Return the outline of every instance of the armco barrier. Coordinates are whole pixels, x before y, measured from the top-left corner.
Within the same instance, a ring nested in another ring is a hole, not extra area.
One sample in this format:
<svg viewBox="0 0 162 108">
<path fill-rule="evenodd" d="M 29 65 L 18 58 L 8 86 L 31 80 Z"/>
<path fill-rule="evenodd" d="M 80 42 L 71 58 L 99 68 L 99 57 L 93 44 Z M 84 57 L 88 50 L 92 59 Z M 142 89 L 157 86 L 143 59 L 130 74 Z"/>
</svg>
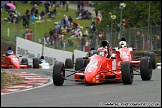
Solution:
<svg viewBox="0 0 162 108">
<path fill-rule="evenodd" d="M 56 61 L 62 62 L 65 63 L 66 58 L 70 58 L 74 60 L 75 63 L 75 59 L 79 57 L 83 57 L 87 55 L 87 52 L 85 52 L 78 50 L 74 50 L 74 53 L 67 51 L 66 51 L 55 49 L 50 48 L 46 47 L 42 47 L 44 46 L 38 43 L 34 43 L 36 42 L 31 41 L 18 37 L 16 39 L 16 55 L 21 56 L 23 56 L 19 59 L 21 60 L 23 58 L 28 58 L 29 65 L 32 65 L 33 59 L 34 58 L 40 58 L 41 54 L 42 56 L 42 53 L 45 58 L 45 60 L 53 66 Z"/>
</svg>

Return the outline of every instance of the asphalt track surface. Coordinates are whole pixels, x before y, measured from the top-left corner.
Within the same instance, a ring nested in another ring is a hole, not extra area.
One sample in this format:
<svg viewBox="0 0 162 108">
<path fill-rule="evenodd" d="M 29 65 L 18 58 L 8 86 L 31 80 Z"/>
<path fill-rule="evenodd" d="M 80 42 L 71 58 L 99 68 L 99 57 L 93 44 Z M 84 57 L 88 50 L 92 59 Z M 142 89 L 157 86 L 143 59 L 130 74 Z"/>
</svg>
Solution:
<svg viewBox="0 0 162 108">
<path fill-rule="evenodd" d="M 1 95 L 1 107 L 103 107 L 112 107 L 113 103 L 116 103 L 114 107 L 120 107 L 124 106 L 125 107 L 130 105 L 139 106 L 150 107 L 143 104 L 147 105 L 151 105 L 149 106 L 152 107 L 157 106 L 157 107 L 161 106 L 161 69 L 155 69 L 153 72 L 152 79 L 149 81 L 142 81 L 140 75 L 136 75 L 134 76 L 134 80 L 132 85 L 123 85 L 123 83 L 106 83 L 98 85 L 87 85 L 83 83 L 79 83 L 74 81 L 69 81 L 65 80 L 63 86 L 56 86 L 51 82 L 48 84 L 44 86 L 29 90 L 25 91 L 19 92 L 3 95 Z M 51 77 L 52 73 L 52 69 L 46 70 L 28 69 L 26 70 L 12 70 L 15 71 L 24 72 L 35 73 Z M 86 6 L 85 5 L 85 9 L 87 9 L 93 13 L 94 13 L 94 8 Z M 76 9 L 77 7 L 76 5 L 70 4 L 68 8 L 72 8 Z M 69 77 L 69 78 L 73 79 L 73 76 Z M 68 71 L 66 74 L 70 74 Z"/>
<path fill-rule="evenodd" d="M 126 108 L 126 106 L 135 104 L 137 107 L 137 102 L 139 106 L 140 105 L 150 105 L 150 107 L 157 106 L 161 106 L 161 69 L 155 69 L 153 72 L 152 79 L 149 81 L 142 81 L 140 75 L 134 75 L 134 80 L 132 84 L 133 85 L 123 85 L 123 83 L 118 83 L 112 82 L 96 85 L 89 85 L 82 83 L 73 81 L 65 80 L 63 86 L 56 86 L 51 83 L 43 87 L 33 89 L 25 91 L 13 93 L 9 94 L 1 95 L 1 107 L 100 107 L 100 105 L 106 107 L 113 107 L 110 105 L 108 106 L 108 104 L 116 103 L 116 107 L 122 107 L 119 105 L 125 105 Z M 33 69 L 24 69 L 26 70 L 20 69 L 22 70 L 12 70 L 16 72 L 18 72 L 16 71 L 23 72 L 36 73 L 40 75 L 46 75 L 50 78 L 52 74 L 52 69 L 47 70 Z M 66 75 L 70 74 L 70 72 L 66 72 Z M 70 78 L 71 80 L 75 77 L 71 76 Z"/>
</svg>

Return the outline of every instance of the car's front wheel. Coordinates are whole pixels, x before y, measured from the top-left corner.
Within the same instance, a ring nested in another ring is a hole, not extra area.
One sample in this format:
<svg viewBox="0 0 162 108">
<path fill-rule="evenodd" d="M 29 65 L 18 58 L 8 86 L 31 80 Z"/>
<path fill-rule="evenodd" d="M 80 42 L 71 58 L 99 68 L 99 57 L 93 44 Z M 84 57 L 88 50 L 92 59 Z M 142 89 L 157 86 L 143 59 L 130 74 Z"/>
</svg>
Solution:
<svg viewBox="0 0 162 108">
<path fill-rule="evenodd" d="M 65 67 L 63 63 L 61 62 L 56 62 L 56 63 L 53 67 L 53 84 L 57 86 L 59 86 L 63 85 L 64 81 L 65 73 Z"/>
<path fill-rule="evenodd" d="M 122 74 L 122 80 L 123 84 L 126 84 L 124 85 L 128 84 L 132 84 L 133 80 L 133 69 L 132 64 L 128 61 L 124 62 L 122 64 L 122 70 L 121 68 Z"/>
</svg>

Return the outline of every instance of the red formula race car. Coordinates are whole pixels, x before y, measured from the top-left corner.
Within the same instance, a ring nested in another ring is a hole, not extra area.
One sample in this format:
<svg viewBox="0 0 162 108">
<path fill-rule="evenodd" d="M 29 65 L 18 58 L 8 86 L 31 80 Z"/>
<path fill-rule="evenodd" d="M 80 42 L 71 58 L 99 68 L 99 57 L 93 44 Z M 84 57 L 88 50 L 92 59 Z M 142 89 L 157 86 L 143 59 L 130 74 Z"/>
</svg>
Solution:
<svg viewBox="0 0 162 108">
<path fill-rule="evenodd" d="M 53 70 L 53 81 L 54 85 L 58 86 L 63 85 L 64 81 L 65 80 L 69 80 L 66 78 L 74 74 L 74 81 L 79 82 L 84 82 L 88 84 L 97 84 L 102 83 L 106 81 L 122 81 L 124 85 L 125 84 L 132 84 L 133 80 L 133 66 L 131 62 L 132 61 L 123 61 L 118 57 L 121 56 L 113 52 L 110 56 L 110 52 L 109 45 L 106 45 L 107 41 L 103 41 L 104 44 L 106 44 L 102 46 L 107 49 L 107 52 L 101 50 L 98 54 L 95 54 L 90 57 L 84 57 L 76 58 L 75 65 L 75 70 L 72 71 L 72 70 L 66 68 L 72 68 L 73 66 L 72 60 L 68 58 L 67 60 L 66 58 L 65 65 L 61 62 L 58 62 L 54 65 Z M 66 76 L 64 72 L 69 71 L 74 72 L 71 74 Z M 149 63 L 147 64 L 150 64 L 149 59 L 147 62 L 146 59 L 144 61 Z M 108 54 L 105 54 L 106 53 Z M 89 60 L 86 60 L 87 59 Z"/>
<path fill-rule="evenodd" d="M 19 57 L 14 54 L 10 54 L 10 55 L 3 54 L 2 58 L 1 59 L 1 68 L 7 68 L 18 69 L 22 68 L 27 69 L 28 67 L 28 63 L 27 60 L 28 62 L 27 58 L 22 58 L 22 62 L 20 62 Z"/>
</svg>

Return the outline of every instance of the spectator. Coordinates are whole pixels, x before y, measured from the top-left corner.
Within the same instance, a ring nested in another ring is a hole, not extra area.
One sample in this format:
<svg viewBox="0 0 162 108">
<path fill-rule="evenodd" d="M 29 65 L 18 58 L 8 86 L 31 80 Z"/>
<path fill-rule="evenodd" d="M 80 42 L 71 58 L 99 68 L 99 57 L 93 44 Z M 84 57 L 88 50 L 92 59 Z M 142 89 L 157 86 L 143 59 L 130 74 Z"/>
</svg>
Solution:
<svg viewBox="0 0 162 108">
<path fill-rule="evenodd" d="M 34 15 L 35 13 L 35 17 L 39 17 L 37 16 L 38 14 L 38 8 L 36 8 L 35 11 Z"/>
<path fill-rule="evenodd" d="M 95 7 L 95 15 L 98 16 L 98 11 Z"/>
<path fill-rule="evenodd" d="M 70 47 L 72 47 L 74 43 L 72 40 L 73 39 L 68 39 L 68 44 L 65 46 Z"/>
<path fill-rule="evenodd" d="M 70 23 L 70 26 L 73 22 L 73 18 L 72 20 L 71 16 L 69 16 L 68 19 Z"/>
<path fill-rule="evenodd" d="M 31 16 L 32 24 L 36 23 L 35 22 L 35 15 L 33 13 Z"/>
<path fill-rule="evenodd" d="M 157 50 L 161 49 L 161 38 L 159 34 L 156 39 L 157 39 Z"/>
<path fill-rule="evenodd" d="M 42 22 L 45 22 L 46 21 L 45 14 L 45 13 L 43 9 L 41 13 L 40 14 L 41 19 L 40 17 L 41 21 L 42 19 Z"/>
<path fill-rule="evenodd" d="M 49 14 L 49 7 L 50 5 L 48 1 L 45 1 L 44 5 L 45 7 L 45 13 L 48 14 Z"/>
<path fill-rule="evenodd" d="M 84 8 L 84 3 L 85 5 L 84 1 L 81 1 L 80 3 L 83 10 Z"/>
<path fill-rule="evenodd" d="M 140 32 L 137 32 L 136 34 L 137 46 L 137 50 L 142 50 L 142 37 Z"/>
<path fill-rule="evenodd" d="M 28 8 L 26 11 L 26 13 L 27 15 L 29 11 L 30 12 Z"/>
<path fill-rule="evenodd" d="M 49 32 L 49 36 L 53 36 L 54 33 L 52 29 L 50 29 Z"/>
<path fill-rule="evenodd" d="M 35 13 L 37 6 L 35 3 L 31 10 L 31 14 L 35 14 Z"/>
<path fill-rule="evenodd" d="M 96 31 L 96 25 L 94 20 L 92 19 L 91 27 L 89 28 L 93 31 Z"/>
<path fill-rule="evenodd" d="M 62 10 L 65 10 L 65 6 L 66 2 L 65 1 L 61 1 L 62 3 Z"/>
<path fill-rule="evenodd" d="M 54 6 L 54 9 L 52 11 L 52 16 L 51 14 L 52 18 L 54 18 L 56 17 L 56 6 Z"/>
<path fill-rule="evenodd" d="M 69 1 L 66 1 L 66 12 L 68 12 L 69 5 Z"/>
<path fill-rule="evenodd" d="M 23 22 L 23 26 L 27 28 L 29 28 L 29 20 L 26 15 L 25 13 L 22 17 Z"/>
<path fill-rule="evenodd" d="M 85 45 L 85 41 L 86 42 L 83 36 L 81 39 L 81 50 L 82 52 Z"/>
<path fill-rule="evenodd" d="M 80 12 L 80 4 L 81 4 L 79 0 L 77 6 L 77 11 Z"/>
</svg>

